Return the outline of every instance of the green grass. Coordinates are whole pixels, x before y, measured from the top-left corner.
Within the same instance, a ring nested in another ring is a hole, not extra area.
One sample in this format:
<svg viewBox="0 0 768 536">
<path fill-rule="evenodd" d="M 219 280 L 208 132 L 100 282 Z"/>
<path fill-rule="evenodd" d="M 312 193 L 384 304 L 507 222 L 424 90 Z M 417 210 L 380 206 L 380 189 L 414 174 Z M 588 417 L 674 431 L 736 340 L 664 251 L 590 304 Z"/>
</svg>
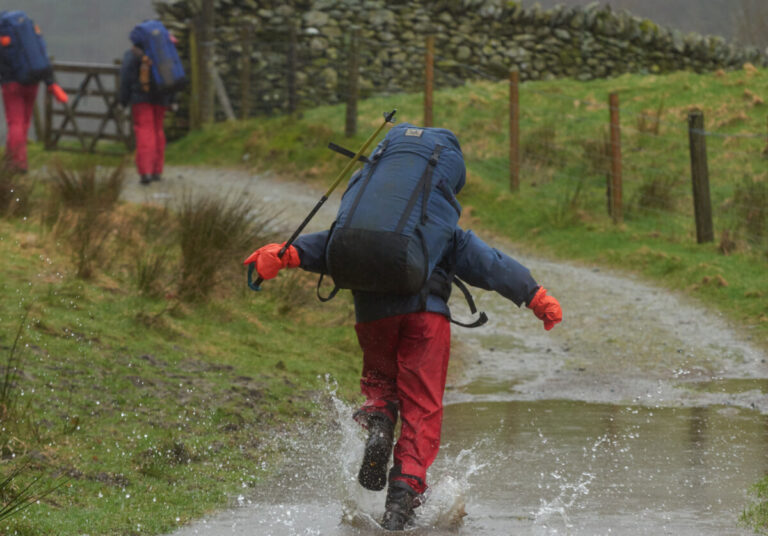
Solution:
<svg viewBox="0 0 768 536">
<path fill-rule="evenodd" d="M 18 455 L 33 453 L 36 472 L 52 481 L 62 474 L 69 478 L 67 485 L 27 510 L 2 522 L 0 532 L 11 535 L 150 534 L 164 533 L 227 504 L 245 488 L 255 485 L 281 456 L 273 436 L 313 413 L 317 401 L 327 398 L 326 373 L 339 382 L 339 394 L 352 400 L 359 375 L 359 358 L 351 322 L 352 306 L 346 298 L 321 308 L 314 300 L 312 277 L 300 274 L 284 275 L 263 293 L 233 292 L 204 303 L 168 309 L 167 298 L 137 298 L 129 282 L 103 274 L 89 283 L 73 278 L 67 255 L 32 221 L 0 221 L 0 254 L 5 262 L 0 286 L 0 349 L 6 354 L 27 311 L 20 344 L 18 398 L 28 428 L 18 430 L 18 440 L 4 444 Z"/>
<path fill-rule="evenodd" d="M 740 521 L 743 525 L 752 529 L 755 533 L 764 535 L 768 534 L 768 476 L 752 488 L 751 493 L 753 496 L 754 500 L 741 514 Z"/>
</svg>

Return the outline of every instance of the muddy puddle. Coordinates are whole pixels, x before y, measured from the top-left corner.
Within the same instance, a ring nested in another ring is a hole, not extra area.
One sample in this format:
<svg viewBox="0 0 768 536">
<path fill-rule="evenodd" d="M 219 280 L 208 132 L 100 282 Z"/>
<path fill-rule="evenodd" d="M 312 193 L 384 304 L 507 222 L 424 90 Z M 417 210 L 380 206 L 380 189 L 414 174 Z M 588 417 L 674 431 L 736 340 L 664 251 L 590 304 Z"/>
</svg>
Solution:
<svg viewBox="0 0 768 536">
<path fill-rule="evenodd" d="M 590 267 L 556 263 L 520 256 L 510 244 L 487 240 L 531 268 L 534 277 L 562 302 L 565 321 L 549 333 L 533 315 L 492 293 L 475 291 L 475 298 L 491 319 L 488 325 L 474 331 L 455 327 L 441 451 L 428 476 L 432 493 L 409 534 L 418 535 L 603 534 L 745 535 L 751 532 L 738 526 L 738 517 L 748 500 L 747 489 L 768 471 L 768 356 L 747 333 L 735 331 L 719 316 L 684 298 L 633 278 Z M 233 509 L 177 531 L 174 535 L 353 536 L 385 534 L 377 525 L 383 511 L 384 494 L 361 490 L 355 479 L 362 453 L 363 435 L 349 418 L 353 410 L 329 395 L 323 403 L 325 426 L 279 439 L 286 460 L 273 479 L 232 498 Z M 297 225 L 319 196 L 298 184 L 273 182 L 236 173 L 227 179 L 196 170 L 178 171 L 196 176 L 178 182 L 213 184 L 212 191 L 244 184 L 255 194 L 284 205 L 287 229 Z M 335 211 L 332 199 L 313 224 L 314 230 L 328 227 Z M 457 300 L 451 307 L 460 318 L 466 306 Z M 153 195 L 139 188 L 137 195 Z"/>
<path fill-rule="evenodd" d="M 409 535 L 610 534 L 633 535 L 656 534 L 695 535 L 750 534 L 736 525 L 746 499 L 745 491 L 768 466 L 768 418 L 754 411 L 727 407 L 657 408 L 551 400 L 543 401 L 453 402 L 445 407 L 444 446 L 430 472 L 431 494 Z M 348 418 L 352 410 L 337 401 L 332 425 L 323 432 L 284 438 L 286 463 L 275 478 L 259 486 L 254 495 L 240 495 L 237 508 L 179 531 L 176 535 L 317 535 L 356 536 L 386 534 L 376 524 L 382 513 L 384 494 L 365 491 L 354 481 L 362 450 L 362 437 Z"/>
</svg>

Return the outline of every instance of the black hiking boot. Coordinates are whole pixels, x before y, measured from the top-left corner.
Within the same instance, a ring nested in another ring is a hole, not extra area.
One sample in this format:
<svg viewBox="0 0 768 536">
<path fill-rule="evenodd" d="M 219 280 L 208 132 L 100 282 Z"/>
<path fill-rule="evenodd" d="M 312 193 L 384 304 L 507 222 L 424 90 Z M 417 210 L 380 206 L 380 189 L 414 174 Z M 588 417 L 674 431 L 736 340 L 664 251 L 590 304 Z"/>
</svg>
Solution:
<svg viewBox="0 0 768 536">
<path fill-rule="evenodd" d="M 385 416 L 371 413 L 367 418 L 367 427 L 369 434 L 365 447 L 364 455 L 358 477 L 359 482 L 364 488 L 374 491 L 380 491 L 386 486 L 387 478 L 387 466 L 392 450 L 393 443 L 394 423 Z"/>
<path fill-rule="evenodd" d="M 150 176 L 151 181 L 161 181 L 162 177 L 161 178 L 161 174 L 155 173 Z"/>
<path fill-rule="evenodd" d="M 381 524 L 382 528 L 392 531 L 401 531 L 411 522 L 414 516 L 414 504 L 417 494 L 409 485 L 401 481 L 391 481 L 387 493 L 385 505 L 385 512 Z"/>
<path fill-rule="evenodd" d="M 140 184 L 145 185 L 147 185 L 151 183 L 152 179 L 151 175 L 141 175 L 140 178 Z"/>
</svg>

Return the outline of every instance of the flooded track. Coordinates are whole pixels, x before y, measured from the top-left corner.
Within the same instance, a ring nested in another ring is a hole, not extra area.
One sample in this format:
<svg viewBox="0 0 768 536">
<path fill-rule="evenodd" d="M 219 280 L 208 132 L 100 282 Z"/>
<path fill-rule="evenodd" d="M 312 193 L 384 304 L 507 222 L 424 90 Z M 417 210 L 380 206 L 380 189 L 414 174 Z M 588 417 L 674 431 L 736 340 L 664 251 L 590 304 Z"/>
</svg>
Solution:
<svg viewBox="0 0 768 536">
<path fill-rule="evenodd" d="M 520 257 L 509 244 L 487 240 L 523 262 L 563 305 L 565 321 L 549 333 L 533 315 L 492 293 L 475 292 L 478 303 L 492 318 L 488 326 L 474 330 L 455 328 L 441 452 L 428 477 L 432 492 L 409 535 L 499 535 L 602 534 L 747 535 L 751 532 L 736 525 L 747 498 L 747 488 L 768 471 L 768 356 L 744 334 L 731 329 L 722 318 L 681 297 L 632 278 L 595 269 Z M 362 491 L 355 479 L 362 452 L 363 434 L 350 419 L 353 409 L 336 400 L 329 387 L 322 425 L 277 439 L 287 461 L 268 482 L 233 499 L 234 509 L 179 530 L 175 535 L 354 536 L 385 534 L 378 526 L 385 494 Z M 318 198 L 298 184 L 280 183 L 227 171 L 225 180 L 211 170 L 174 170 L 180 183 L 210 185 L 211 190 L 240 187 L 288 207 L 285 217 L 288 227 L 300 221 Z M 138 195 L 174 198 L 169 179 L 163 189 L 137 190 Z M 334 206 L 320 212 L 313 228 L 326 228 L 334 216 Z M 461 317 L 466 305 L 456 300 L 454 312 Z"/>
</svg>

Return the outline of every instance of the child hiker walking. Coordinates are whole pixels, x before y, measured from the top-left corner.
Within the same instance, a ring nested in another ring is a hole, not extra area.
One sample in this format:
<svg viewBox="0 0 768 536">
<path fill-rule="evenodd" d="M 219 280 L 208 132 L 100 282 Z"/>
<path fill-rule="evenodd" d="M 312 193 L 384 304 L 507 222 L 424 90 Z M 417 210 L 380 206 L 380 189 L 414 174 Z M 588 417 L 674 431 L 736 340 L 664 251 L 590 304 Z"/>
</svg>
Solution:
<svg viewBox="0 0 768 536">
<path fill-rule="evenodd" d="M 427 487 L 427 472 L 440 448 L 444 393 L 450 352 L 451 315 L 447 304 L 455 278 L 472 286 L 497 292 L 518 306 L 527 305 L 549 331 L 563 319 L 560 304 L 531 275 L 529 270 L 511 257 L 487 245 L 471 231 L 457 226 L 459 205 L 455 198 L 465 183 L 465 169 L 459 143 L 449 130 L 403 124 L 393 127 L 360 172 L 352 176 L 341 203 L 336 222 L 330 230 L 301 235 L 279 255 L 285 244 L 268 244 L 256 250 L 244 263 L 253 264 L 262 280 L 274 278 L 283 268 L 298 268 L 332 276 L 337 287 L 352 289 L 356 316 L 355 330 L 362 352 L 361 392 L 366 400 L 352 417 L 369 432 L 358 477 L 361 486 L 371 490 L 387 489 L 382 526 L 388 530 L 403 530 L 411 521 Z M 394 432 L 398 418 L 402 425 L 395 442 Z M 394 462 L 387 473 L 390 456 Z"/>
</svg>

